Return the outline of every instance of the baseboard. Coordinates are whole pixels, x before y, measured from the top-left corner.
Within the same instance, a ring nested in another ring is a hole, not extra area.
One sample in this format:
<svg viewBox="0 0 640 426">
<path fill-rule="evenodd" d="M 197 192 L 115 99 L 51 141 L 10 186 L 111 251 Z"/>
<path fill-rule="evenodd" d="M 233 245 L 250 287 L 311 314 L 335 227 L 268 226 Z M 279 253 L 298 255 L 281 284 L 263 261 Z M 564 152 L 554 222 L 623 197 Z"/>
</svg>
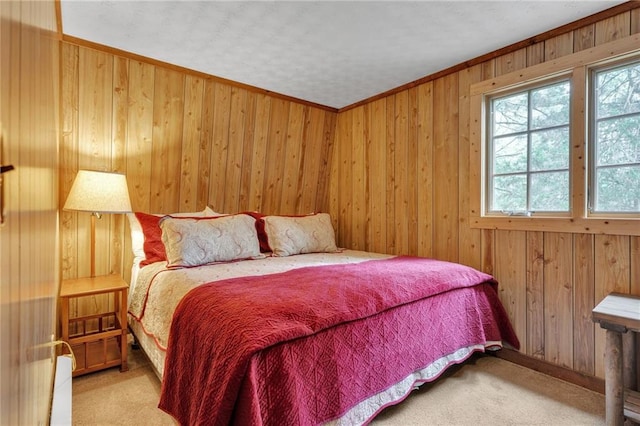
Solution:
<svg viewBox="0 0 640 426">
<path fill-rule="evenodd" d="M 605 383 L 604 379 L 582 373 L 542 360 L 526 355 L 512 349 L 506 348 L 494 352 L 497 357 L 548 375 L 599 393 L 605 394 Z"/>
</svg>

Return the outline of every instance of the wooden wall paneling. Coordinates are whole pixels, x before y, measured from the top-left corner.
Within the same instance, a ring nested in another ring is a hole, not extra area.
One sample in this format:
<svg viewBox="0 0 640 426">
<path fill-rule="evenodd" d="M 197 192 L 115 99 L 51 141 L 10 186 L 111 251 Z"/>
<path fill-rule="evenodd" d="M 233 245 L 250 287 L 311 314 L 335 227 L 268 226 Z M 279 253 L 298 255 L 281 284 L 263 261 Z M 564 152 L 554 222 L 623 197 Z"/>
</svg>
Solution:
<svg viewBox="0 0 640 426">
<path fill-rule="evenodd" d="M 418 86 L 417 105 L 417 151 L 416 155 L 417 167 L 416 187 L 418 191 L 416 200 L 417 206 L 417 255 L 427 257 L 433 257 L 433 187 L 434 183 L 433 122 L 433 81 Z"/>
<path fill-rule="evenodd" d="M 214 211 L 221 212 L 221 206 L 215 207 L 209 197 L 212 177 L 211 172 L 213 141 L 213 123 L 215 103 L 215 82 L 211 79 L 206 79 L 204 82 L 202 108 L 202 115 L 201 132 L 199 144 L 198 169 L 198 182 L 196 200 L 196 205 L 207 205 L 213 208 Z"/>
<path fill-rule="evenodd" d="M 339 179 L 338 187 L 334 188 L 339 192 L 338 197 L 338 203 L 339 211 L 336 217 L 338 224 L 337 232 L 340 246 L 350 248 L 352 243 L 351 232 L 352 202 L 353 198 L 352 189 L 353 172 L 351 156 L 352 154 L 352 130 L 353 110 L 338 117 L 338 122 L 339 136 L 336 141 L 337 155 L 333 157 L 339 162 Z"/>
<path fill-rule="evenodd" d="M 111 171 L 112 140 L 113 90 L 113 56 L 90 49 L 80 49 L 79 54 L 79 120 L 78 135 L 79 139 L 78 168 L 103 171 Z M 109 242 L 110 238 L 109 219 L 104 215 L 102 219 L 96 220 L 95 259 L 95 270 L 97 275 L 107 274 L 109 270 Z M 90 229 L 90 214 L 79 212 L 78 217 L 78 238 L 80 247 L 89 247 Z M 88 250 L 79 250 L 78 255 L 78 267 L 77 276 L 89 276 L 90 260 Z"/>
<path fill-rule="evenodd" d="M 321 164 L 325 160 L 322 156 L 322 147 L 324 124 L 324 111 L 317 108 L 307 107 L 305 114 L 305 122 L 301 148 L 300 168 L 299 175 L 297 201 L 295 208 L 295 212 L 299 214 L 305 214 L 317 211 L 316 201 L 318 182 L 320 176 Z"/>
<path fill-rule="evenodd" d="M 595 325 L 591 318 L 591 312 L 597 303 L 594 296 L 594 287 L 595 283 L 594 266 L 595 257 L 594 248 L 594 234 L 574 234 L 574 303 L 574 337 L 573 341 L 574 351 L 573 369 L 582 373 L 595 375 L 595 356 L 594 347 Z"/>
<path fill-rule="evenodd" d="M 185 75 L 174 71 L 158 67 L 155 71 L 153 118 L 153 140 L 152 149 L 150 210 L 155 213 L 165 213 L 174 212 L 179 209 L 180 176 L 181 140 L 183 132 L 184 88 Z"/>
<path fill-rule="evenodd" d="M 598 45 L 625 37 L 630 35 L 631 20 L 631 16 L 629 12 L 626 12 L 600 21 L 595 24 L 595 45 Z"/>
<path fill-rule="evenodd" d="M 112 116 L 113 122 L 111 126 L 113 130 L 112 135 L 111 170 L 126 174 L 126 167 L 129 99 L 128 98 L 129 74 L 129 60 L 121 57 L 115 57 L 113 64 L 113 109 Z M 125 224 L 126 218 L 123 214 L 108 214 L 105 219 L 109 219 L 110 225 L 109 248 L 109 257 L 108 274 L 122 272 L 125 259 L 125 230 L 128 235 L 128 228 Z M 113 307 L 113 301 L 109 298 L 110 308 Z"/>
<path fill-rule="evenodd" d="M 479 229 L 472 229 L 469 222 L 470 202 L 471 191 L 475 191 L 477 186 L 475 182 L 472 187 L 470 181 L 470 155 L 471 151 L 470 140 L 470 85 L 482 80 L 482 68 L 478 65 L 462 71 L 458 73 L 459 77 L 459 121 L 459 142 L 458 171 L 459 185 L 458 230 L 459 262 L 473 267 L 477 269 L 481 269 L 481 233 Z"/>
<path fill-rule="evenodd" d="M 339 247 L 344 247 L 342 243 L 340 232 L 340 223 L 338 219 L 340 215 L 340 192 L 338 188 L 340 187 L 340 176 L 342 164 L 339 153 L 340 142 L 343 136 L 341 131 L 344 114 L 340 114 L 339 116 L 336 116 L 336 121 L 335 146 L 331 153 L 331 160 L 329 166 L 329 175 L 330 177 L 328 186 L 327 211 L 330 213 L 336 237 L 336 242 Z"/>
<path fill-rule="evenodd" d="M 395 210 L 395 185 L 396 173 L 395 166 L 396 144 L 395 121 L 396 114 L 395 111 L 396 105 L 395 96 L 390 96 L 386 98 L 385 112 L 386 132 L 386 197 L 385 206 L 387 210 L 386 215 L 387 220 L 386 227 L 386 235 L 387 246 L 384 252 L 391 254 L 398 254 L 396 225 Z"/>
<path fill-rule="evenodd" d="M 151 172 L 153 137 L 153 116 L 155 73 L 155 67 L 142 62 L 131 61 L 129 72 L 129 87 L 128 91 L 129 99 L 128 118 L 127 151 L 126 163 L 127 179 L 133 211 L 151 212 L 150 196 L 151 192 Z"/>
<path fill-rule="evenodd" d="M 386 184 L 387 180 L 386 157 L 386 101 L 382 99 L 368 104 L 366 120 L 368 130 L 367 145 L 367 165 L 369 174 L 368 185 L 369 203 L 368 210 L 370 219 L 368 223 L 369 227 L 368 233 L 367 250 L 375 252 L 385 253 L 387 249 L 386 239 L 387 235 L 387 227 Z"/>
<path fill-rule="evenodd" d="M 258 94 L 256 100 L 256 113 L 254 139 L 252 155 L 252 167 L 249 206 L 249 210 L 263 211 L 264 194 L 263 190 L 265 181 L 266 157 L 268 146 L 269 124 L 269 118 L 271 115 L 271 110 L 272 98 L 262 94 Z"/>
<path fill-rule="evenodd" d="M 630 292 L 630 253 L 629 246 L 630 238 L 626 236 L 602 235 L 596 235 L 594 240 L 595 246 L 595 288 L 594 295 L 596 304 L 611 292 L 617 292 L 627 294 Z M 598 377 L 604 377 L 604 362 L 605 332 L 599 327 L 597 327 L 595 337 L 595 372 Z"/>
<path fill-rule="evenodd" d="M 296 213 L 309 213 L 315 210 L 315 205 L 310 208 L 305 209 L 302 207 L 303 203 L 305 174 L 308 174 L 317 176 L 317 172 L 314 173 L 308 163 L 318 163 L 319 156 L 311 160 L 307 155 L 311 145 L 314 145 L 310 135 L 315 135 L 314 130 L 318 129 L 320 123 L 325 121 L 321 120 L 312 124 L 311 125 L 310 116 L 312 108 L 306 105 L 302 109 L 302 126 L 300 138 L 297 148 L 299 157 L 297 164 L 297 170 L 291 170 L 290 174 L 296 178 L 296 182 L 291 182 L 291 187 L 293 192 L 289 194 L 289 198 L 295 200 L 295 203 L 292 203 L 291 210 Z M 314 197 L 315 200 L 315 190 L 312 190 Z M 321 138 L 316 140 L 322 140 Z"/>
<path fill-rule="evenodd" d="M 363 105 L 363 114 L 362 118 L 363 122 L 363 137 L 362 139 L 364 155 L 362 167 L 363 167 L 365 176 L 364 181 L 364 206 L 363 204 L 364 215 L 363 219 L 364 223 L 364 243 L 363 250 L 368 251 L 373 251 L 372 246 L 373 239 L 372 234 L 372 217 L 371 192 L 370 194 L 372 174 L 378 171 L 371 171 L 371 152 L 372 148 L 371 125 L 371 110 L 373 103 L 368 103 Z"/>
<path fill-rule="evenodd" d="M 575 30 L 573 32 L 573 49 L 574 53 L 593 47 L 595 44 L 595 24 L 591 24 Z"/>
<path fill-rule="evenodd" d="M 239 165 L 241 174 L 240 179 L 240 183 L 239 198 L 238 202 L 239 206 L 238 211 L 251 211 L 250 199 L 251 189 L 251 176 L 253 165 L 253 160 L 252 156 L 253 146 L 255 142 L 255 128 L 257 101 L 257 94 L 248 90 L 244 115 L 245 117 L 243 143 L 242 153 L 243 151 L 242 163 Z"/>
<path fill-rule="evenodd" d="M 524 348 L 528 339 L 527 330 L 526 284 L 527 280 L 526 270 L 526 233 L 518 231 L 495 230 L 495 245 L 494 274 L 500 284 L 498 288 L 500 298 L 505 307 L 522 347 Z"/>
<path fill-rule="evenodd" d="M 561 57 L 573 53 L 573 32 L 568 32 L 549 39 L 544 42 L 545 51 L 544 58 L 546 61 Z"/>
<path fill-rule="evenodd" d="M 527 67 L 527 52 L 525 48 L 496 58 L 495 63 L 495 76 L 499 76 L 505 74 Z"/>
<path fill-rule="evenodd" d="M 228 151 L 229 145 L 229 124 L 231 112 L 231 87 L 221 83 L 214 83 L 214 102 L 212 123 L 211 144 L 212 144 L 211 153 L 209 195 L 208 199 L 214 210 L 219 212 L 230 213 L 235 213 L 231 210 L 226 210 L 225 200 L 227 188 L 226 184 Z"/>
<path fill-rule="evenodd" d="M 640 8 L 637 8 L 630 11 L 630 33 L 633 34 L 640 33 Z"/>
<path fill-rule="evenodd" d="M 527 66 L 532 66 L 544 62 L 545 56 L 545 42 L 538 42 L 526 48 L 526 53 L 527 59 L 526 57 Z"/>
<path fill-rule="evenodd" d="M 265 169 L 264 196 L 266 198 L 263 203 L 264 213 L 271 214 L 279 214 L 282 200 L 282 183 L 283 179 L 286 150 L 287 127 L 289 118 L 289 112 L 290 102 L 279 99 L 273 99 L 271 109 L 271 115 L 269 121 L 270 125 L 267 148 Z"/>
<path fill-rule="evenodd" d="M 418 115 L 417 111 L 418 107 L 418 91 L 415 87 L 408 90 L 408 148 L 407 159 L 408 179 L 407 208 L 408 236 L 408 253 L 412 255 L 416 255 L 418 251 L 418 234 L 420 231 L 418 228 L 418 210 L 417 206 L 418 192 L 422 189 L 417 186 L 418 172 L 417 174 L 418 160 Z"/>
<path fill-rule="evenodd" d="M 204 80 L 198 77 L 186 75 L 184 81 L 184 101 L 183 122 L 180 177 L 179 204 L 179 211 L 186 212 L 200 211 L 205 208 L 205 203 L 198 205 L 198 199 L 199 161 L 202 124 L 202 117 L 204 90 Z"/>
<path fill-rule="evenodd" d="M 79 85 L 79 47 L 63 43 L 62 48 L 61 106 L 62 112 L 62 132 L 60 151 L 60 187 L 59 192 L 61 209 L 63 207 L 76 175 L 78 168 L 79 141 L 78 137 L 79 115 L 78 107 Z M 61 260 L 61 274 L 63 279 L 77 278 L 78 241 L 77 224 L 78 214 L 70 211 L 61 210 L 60 216 Z"/>
<path fill-rule="evenodd" d="M 302 154 L 304 131 L 306 119 L 307 107 L 301 104 L 291 103 L 289 111 L 289 120 L 287 126 L 287 132 L 285 141 L 284 158 L 284 166 L 283 185 L 281 190 L 283 199 L 278 213 L 285 214 L 297 214 L 296 207 L 299 203 L 298 197 L 299 193 L 298 184 L 300 180 Z"/>
<path fill-rule="evenodd" d="M 545 359 L 545 329 L 546 331 L 545 312 L 546 307 L 545 300 L 545 233 L 541 232 L 527 232 L 526 237 L 526 271 L 527 279 L 526 286 L 527 338 L 526 342 L 521 341 L 522 346 L 521 351 L 533 357 L 541 359 Z"/>
<path fill-rule="evenodd" d="M 458 261 L 458 190 L 459 186 L 458 171 L 458 74 L 453 74 L 434 81 L 434 209 L 434 257 L 443 260 Z"/>
<path fill-rule="evenodd" d="M 408 221 L 408 193 L 411 189 L 409 182 L 409 168 L 414 159 L 407 158 L 409 153 L 408 146 L 409 141 L 408 128 L 408 91 L 404 91 L 395 95 L 395 118 L 394 122 L 395 134 L 394 179 L 394 198 L 393 205 L 395 210 L 394 214 L 395 230 L 396 253 L 405 255 L 409 253 L 409 249 L 408 236 L 409 232 Z"/>
<path fill-rule="evenodd" d="M 151 161 L 153 126 L 153 95 L 155 68 L 150 65 L 136 61 L 129 61 L 127 124 L 125 167 L 132 211 L 150 212 L 150 189 Z M 123 277 L 128 283 L 130 280 L 130 266 L 133 262 L 129 222 L 125 219 L 126 224 L 124 228 L 123 265 Z"/>
<path fill-rule="evenodd" d="M 245 133 L 244 129 L 246 118 L 246 113 L 247 91 L 236 87 L 231 87 L 230 104 L 229 130 L 228 134 L 229 138 L 227 151 L 226 172 L 224 187 L 225 198 L 224 203 L 224 210 L 230 212 L 237 212 L 241 210 L 239 203 L 243 162 L 244 137 Z"/>
<path fill-rule="evenodd" d="M 496 253 L 495 244 L 495 230 L 489 229 L 481 229 L 481 270 L 484 272 L 492 275 L 495 274 L 495 257 Z"/>
<path fill-rule="evenodd" d="M 549 362 L 569 368 L 573 368 L 573 242 L 572 235 L 568 233 L 561 233 L 547 232 L 544 238 L 544 316 L 545 358 Z"/>
<path fill-rule="evenodd" d="M 363 251 L 366 247 L 367 209 L 367 170 L 365 166 L 366 153 L 365 116 L 364 105 L 354 109 L 351 115 L 353 131 L 352 136 L 351 145 L 352 193 L 352 212 L 350 218 L 343 218 L 346 220 L 352 220 L 349 226 L 351 230 L 351 241 L 350 248 Z"/>
<path fill-rule="evenodd" d="M 640 296 L 640 237 L 632 236 L 630 239 L 630 294 Z"/>
<path fill-rule="evenodd" d="M 330 112 L 324 112 L 324 125 L 322 142 L 322 153 L 320 157 L 320 169 L 317 189 L 316 202 L 316 206 L 314 210 L 321 211 L 329 211 L 329 177 L 331 176 L 333 152 L 335 149 L 335 139 L 337 114 Z"/>
</svg>

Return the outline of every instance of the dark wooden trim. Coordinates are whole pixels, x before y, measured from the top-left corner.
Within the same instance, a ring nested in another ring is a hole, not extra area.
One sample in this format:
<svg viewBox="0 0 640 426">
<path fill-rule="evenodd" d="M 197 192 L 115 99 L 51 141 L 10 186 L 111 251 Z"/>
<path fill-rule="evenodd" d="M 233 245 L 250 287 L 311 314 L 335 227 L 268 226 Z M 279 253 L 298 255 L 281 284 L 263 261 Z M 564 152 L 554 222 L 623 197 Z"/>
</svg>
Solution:
<svg viewBox="0 0 640 426">
<path fill-rule="evenodd" d="M 58 37 L 60 37 L 61 39 L 63 32 L 62 20 L 61 5 L 60 0 L 55 0 L 56 23 Z"/>
<path fill-rule="evenodd" d="M 621 4 L 554 29 L 485 54 L 421 78 L 414 81 L 344 107 L 338 109 L 338 112 L 343 112 L 400 92 L 463 70 L 482 63 L 535 44 L 595 23 L 600 21 L 636 8 L 640 8 L 640 0 L 632 0 Z"/>
<path fill-rule="evenodd" d="M 172 64 L 119 49 L 72 36 L 66 34 L 62 34 L 62 41 L 79 46 L 88 48 L 123 57 L 131 60 L 138 61 L 165 68 L 228 85 L 241 88 L 249 91 L 267 95 L 284 100 L 317 108 L 331 112 L 337 113 L 338 109 L 289 96 L 257 87 L 215 76 L 184 67 Z"/>
<path fill-rule="evenodd" d="M 512 349 L 504 348 L 494 353 L 497 357 L 565 381 L 599 393 L 604 394 L 605 388 L 605 383 L 603 379 L 582 373 L 542 360 L 526 355 Z M 487 352 L 490 354 L 493 352 Z"/>
</svg>

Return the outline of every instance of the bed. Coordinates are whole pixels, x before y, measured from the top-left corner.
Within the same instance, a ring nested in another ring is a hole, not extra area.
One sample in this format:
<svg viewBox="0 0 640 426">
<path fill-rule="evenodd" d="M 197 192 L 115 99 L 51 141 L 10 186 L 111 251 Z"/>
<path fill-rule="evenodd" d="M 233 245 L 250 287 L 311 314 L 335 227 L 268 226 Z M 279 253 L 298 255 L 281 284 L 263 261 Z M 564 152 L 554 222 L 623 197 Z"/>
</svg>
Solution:
<svg viewBox="0 0 640 426">
<path fill-rule="evenodd" d="M 135 258 L 129 300 L 129 326 L 163 381 L 159 407 L 183 424 L 196 425 L 366 424 L 387 406 L 401 402 L 416 386 L 436 379 L 449 366 L 463 361 L 474 353 L 501 348 L 504 343 L 518 349 L 519 343 L 497 294 L 497 283 L 491 276 L 463 265 L 423 258 L 338 249 L 329 215 L 317 214 L 294 217 L 251 214 L 221 215 L 209 210 L 178 216 L 129 215 Z"/>
</svg>

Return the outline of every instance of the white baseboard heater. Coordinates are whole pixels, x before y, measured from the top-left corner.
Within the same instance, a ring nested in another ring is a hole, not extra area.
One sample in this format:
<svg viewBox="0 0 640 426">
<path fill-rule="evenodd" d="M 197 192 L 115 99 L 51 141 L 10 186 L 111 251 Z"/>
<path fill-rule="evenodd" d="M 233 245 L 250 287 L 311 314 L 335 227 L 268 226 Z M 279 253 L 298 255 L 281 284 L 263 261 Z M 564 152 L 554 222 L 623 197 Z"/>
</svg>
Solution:
<svg viewBox="0 0 640 426">
<path fill-rule="evenodd" d="M 57 357 L 55 374 L 50 425 L 55 426 L 60 426 L 71 425 L 72 415 L 72 358 L 68 355 L 62 355 Z"/>
</svg>

